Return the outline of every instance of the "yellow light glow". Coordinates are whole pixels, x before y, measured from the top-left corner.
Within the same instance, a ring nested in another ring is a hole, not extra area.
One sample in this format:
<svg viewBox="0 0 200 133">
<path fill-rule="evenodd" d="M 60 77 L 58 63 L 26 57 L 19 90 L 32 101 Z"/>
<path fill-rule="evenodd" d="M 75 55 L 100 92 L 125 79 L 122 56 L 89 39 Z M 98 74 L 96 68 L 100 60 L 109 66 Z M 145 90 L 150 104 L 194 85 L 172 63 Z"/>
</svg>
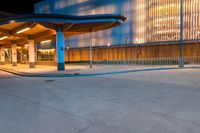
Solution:
<svg viewBox="0 0 200 133">
<path fill-rule="evenodd" d="M 17 32 L 17 34 L 23 33 L 24 32 L 30 29 L 29 27 L 24 29 L 23 29 Z"/>
<path fill-rule="evenodd" d="M 52 41 L 50 40 L 44 40 L 46 41 L 42 41 L 39 43 L 43 44 L 50 43 Z"/>
<path fill-rule="evenodd" d="M 41 49 L 37 51 L 44 53 L 45 52 L 54 52 L 56 50 L 54 49 Z"/>
<path fill-rule="evenodd" d="M 15 23 L 17 22 L 14 20 L 10 20 L 9 24 L 10 22 L 10 24 Z"/>
<path fill-rule="evenodd" d="M 0 37 L 0 40 L 3 40 L 9 37 L 7 36 L 3 36 L 5 37 Z"/>
</svg>

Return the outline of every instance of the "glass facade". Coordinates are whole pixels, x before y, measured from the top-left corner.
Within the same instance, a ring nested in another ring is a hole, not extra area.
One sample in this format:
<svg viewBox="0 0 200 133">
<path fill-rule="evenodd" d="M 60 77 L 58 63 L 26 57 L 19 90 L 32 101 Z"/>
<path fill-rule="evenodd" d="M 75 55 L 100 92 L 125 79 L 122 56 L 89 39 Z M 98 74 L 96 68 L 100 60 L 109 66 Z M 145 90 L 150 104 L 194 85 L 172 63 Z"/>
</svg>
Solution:
<svg viewBox="0 0 200 133">
<path fill-rule="evenodd" d="M 149 33 L 147 36 L 147 42 L 166 41 L 176 41 L 180 39 L 180 0 L 148 0 L 147 7 L 147 33 Z M 186 40 L 192 40 L 199 39 L 200 37 L 200 21 L 200 0 L 183 0 L 183 32 L 183 39 Z"/>
<path fill-rule="evenodd" d="M 180 37 L 180 0 L 108 0 L 46 0 L 35 5 L 35 13 L 56 13 L 76 15 L 102 14 L 121 14 L 127 17 L 126 22 L 122 25 L 113 29 L 99 32 L 93 34 L 93 42 L 95 46 L 107 46 L 108 44 L 115 45 L 125 45 L 157 43 L 175 42 L 179 41 Z M 200 0 L 183 0 L 183 39 L 186 41 L 195 41 L 200 39 Z M 88 41 L 90 35 L 80 35 L 77 37 L 70 37 L 67 45 L 71 45 L 73 47 L 85 47 L 89 46 Z"/>
<path fill-rule="evenodd" d="M 47 49 L 45 50 L 37 50 L 37 61 L 55 61 L 55 49 Z"/>
<path fill-rule="evenodd" d="M 37 46 L 37 61 L 55 61 L 55 55 L 56 51 L 55 50 L 55 45 L 56 47 L 55 41 L 51 40 L 48 41 L 44 42 L 42 42 L 38 43 Z"/>
</svg>

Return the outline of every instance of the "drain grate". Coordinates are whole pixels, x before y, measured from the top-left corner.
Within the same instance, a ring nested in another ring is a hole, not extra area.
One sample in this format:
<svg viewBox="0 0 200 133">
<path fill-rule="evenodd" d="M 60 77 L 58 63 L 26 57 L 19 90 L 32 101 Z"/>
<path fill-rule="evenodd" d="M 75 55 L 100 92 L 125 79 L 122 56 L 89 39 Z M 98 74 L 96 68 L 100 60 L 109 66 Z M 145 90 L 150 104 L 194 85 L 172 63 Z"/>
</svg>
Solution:
<svg viewBox="0 0 200 133">
<path fill-rule="evenodd" d="M 46 80 L 43 82 L 55 82 L 55 80 Z"/>
</svg>

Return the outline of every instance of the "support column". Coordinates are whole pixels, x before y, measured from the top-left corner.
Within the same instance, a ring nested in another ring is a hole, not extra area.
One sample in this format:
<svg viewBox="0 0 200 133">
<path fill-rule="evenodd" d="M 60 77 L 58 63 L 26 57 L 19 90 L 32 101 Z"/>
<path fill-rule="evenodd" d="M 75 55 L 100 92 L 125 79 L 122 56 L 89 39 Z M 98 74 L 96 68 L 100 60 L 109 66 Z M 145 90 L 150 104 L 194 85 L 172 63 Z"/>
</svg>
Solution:
<svg viewBox="0 0 200 133">
<path fill-rule="evenodd" d="M 12 60 L 12 65 L 13 67 L 17 66 L 17 48 L 16 44 L 12 44 L 11 46 Z"/>
<path fill-rule="evenodd" d="M 1 47 L 0 50 L 0 60 L 2 66 L 5 62 L 5 54 L 4 47 Z"/>
<path fill-rule="evenodd" d="M 65 50 L 64 52 L 65 48 L 64 35 L 62 31 L 61 32 L 61 28 L 59 25 L 56 32 L 56 45 L 57 59 L 57 70 L 60 71 L 64 71 L 65 69 Z"/>
<path fill-rule="evenodd" d="M 35 68 L 35 44 L 34 40 L 29 40 L 29 45 L 28 43 L 29 47 L 29 68 Z"/>
</svg>

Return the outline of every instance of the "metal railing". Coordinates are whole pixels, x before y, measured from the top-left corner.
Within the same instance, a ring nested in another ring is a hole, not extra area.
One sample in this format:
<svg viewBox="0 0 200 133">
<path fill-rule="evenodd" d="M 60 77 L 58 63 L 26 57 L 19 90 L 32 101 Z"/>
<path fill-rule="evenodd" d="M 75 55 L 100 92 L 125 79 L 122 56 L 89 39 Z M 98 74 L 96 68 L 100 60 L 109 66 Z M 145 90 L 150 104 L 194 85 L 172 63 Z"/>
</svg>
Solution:
<svg viewBox="0 0 200 133">
<path fill-rule="evenodd" d="M 137 69 L 154 68 L 160 68 L 179 67 L 179 63 L 180 59 L 179 57 L 163 57 L 161 58 L 152 58 L 140 59 L 136 59 L 118 60 L 109 60 L 93 61 L 93 65 L 92 69 L 106 69 L 104 70 L 113 69 L 113 70 L 120 69 Z M 183 57 L 185 67 L 200 66 L 200 56 L 192 56 L 190 57 Z"/>
</svg>

